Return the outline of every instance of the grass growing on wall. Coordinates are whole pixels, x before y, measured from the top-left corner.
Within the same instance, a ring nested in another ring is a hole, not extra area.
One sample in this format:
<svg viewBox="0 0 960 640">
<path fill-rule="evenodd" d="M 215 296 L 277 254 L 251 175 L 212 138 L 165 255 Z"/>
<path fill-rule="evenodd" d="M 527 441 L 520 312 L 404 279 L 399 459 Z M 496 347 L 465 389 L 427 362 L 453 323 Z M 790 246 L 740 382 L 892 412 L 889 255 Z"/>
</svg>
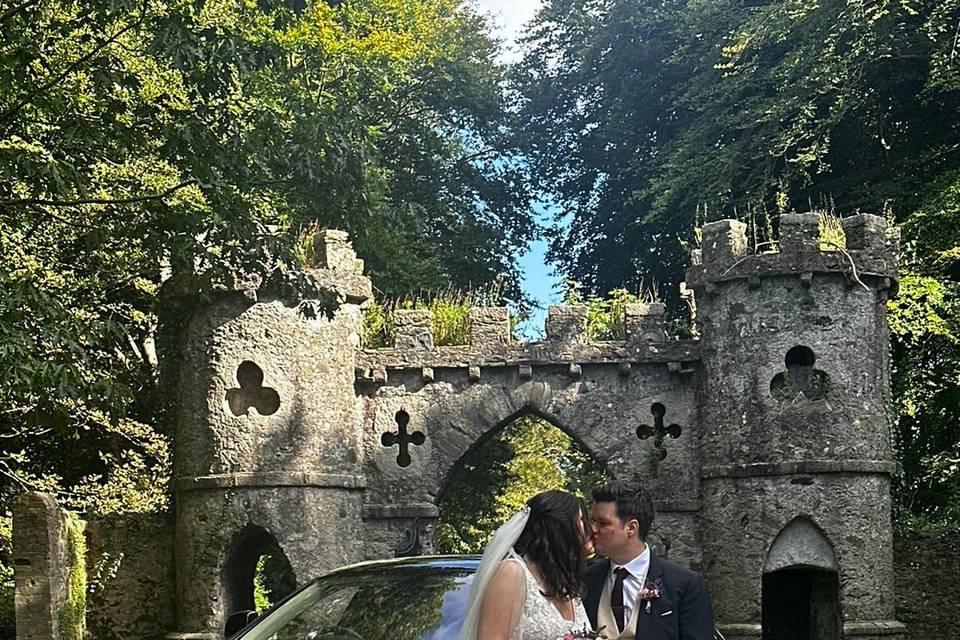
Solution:
<svg viewBox="0 0 960 640">
<path fill-rule="evenodd" d="M 826 251 L 836 251 L 845 247 L 845 234 L 840 216 L 830 211 L 825 211 L 820 213 L 819 228 L 819 249 Z"/>
<path fill-rule="evenodd" d="M 86 544 L 84 536 L 84 522 L 75 514 L 67 511 L 66 520 L 69 564 L 67 580 L 68 592 L 67 603 L 59 610 L 59 640 L 81 640 L 85 637 L 86 621 L 85 615 L 86 607 L 86 594 L 87 580 L 85 559 L 86 555 Z"/>
<path fill-rule="evenodd" d="M 466 290 L 450 288 L 432 292 L 424 292 L 394 300 L 390 299 L 372 302 L 364 311 L 363 345 L 367 348 L 381 348 L 391 346 L 395 333 L 395 310 L 429 310 L 432 314 L 432 329 L 435 346 L 465 345 L 469 343 L 469 312 L 472 307 L 494 307 L 504 305 L 503 286 L 500 282 L 476 289 Z"/>
<path fill-rule="evenodd" d="M 622 340 L 626 337 L 625 330 L 625 315 L 627 305 L 635 303 L 648 303 L 661 302 L 655 286 L 647 287 L 641 281 L 636 294 L 622 288 L 611 290 L 606 298 L 595 296 L 585 296 L 579 283 L 568 279 L 566 284 L 567 288 L 564 304 L 576 306 L 585 306 L 588 310 L 586 333 L 588 340 Z"/>
</svg>

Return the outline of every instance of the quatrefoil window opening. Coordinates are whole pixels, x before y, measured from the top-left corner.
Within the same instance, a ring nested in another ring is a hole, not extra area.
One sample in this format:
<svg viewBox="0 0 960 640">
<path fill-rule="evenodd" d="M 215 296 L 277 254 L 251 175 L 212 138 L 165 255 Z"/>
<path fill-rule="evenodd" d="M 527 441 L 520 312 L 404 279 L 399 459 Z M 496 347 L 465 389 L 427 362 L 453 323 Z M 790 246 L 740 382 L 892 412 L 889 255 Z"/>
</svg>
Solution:
<svg viewBox="0 0 960 640">
<path fill-rule="evenodd" d="M 397 424 L 397 433 L 388 432 L 381 434 L 381 442 L 382 446 L 387 447 L 398 446 L 398 454 L 396 459 L 397 464 L 401 467 L 406 467 L 410 465 L 412 460 L 410 454 L 409 445 L 421 446 L 425 443 L 426 437 L 424 433 L 420 431 L 416 431 L 408 434 L 407 429 L 410 417 L 407 411 L 401 409 L 395 415 L 395 421 Z"/>
<path fill-rule="evenodd" d="M 770 384 L 770 394 L 780 402 L 792 402 L 798 399 L 801 395 L 806 399 L 812 401 L 820 400 L 825 398 L 830 389 L 830 377 L 825 371 L 815 368 L 816 357 L 812 349 L 803 345 L 796 345 L 787 351 L 784 360 L 786 371 L 782 371 L 773 377 Z"/>
<path fill-rule="evenodd" d="M 643 424 L 636 429 L 636 434 L 639 439 L 645 440 L 653 436 L 653 441 L 654 451 L 660 460 L 666 459 L 667 451 L 664 445 L 665 438 L 668 436 L 673 439 L 679 438 L 683 430 L 680 425 L 673 423 L 666 425 L 664 419 L 666 412 L 666 407 L 661 403 L 657 402 L 651 405 L 650 411 L 653 417 L 653 425 Z"/>
<path fill-rule="evenodd" d="M 226 393 L 226 400 L 231 411 L 237 417 L 248 415 L 250 409 L 254 407 L 260 415 L 272 415 L 279 409 L 281 401 L 278 392 L 273 388 L 263 386 L 264 378 L 264 371 L 256 364 L 249 360 L 241 363 L 238 367 L 236 377 L 239 388 L 228 389 Z"/>
</svg>

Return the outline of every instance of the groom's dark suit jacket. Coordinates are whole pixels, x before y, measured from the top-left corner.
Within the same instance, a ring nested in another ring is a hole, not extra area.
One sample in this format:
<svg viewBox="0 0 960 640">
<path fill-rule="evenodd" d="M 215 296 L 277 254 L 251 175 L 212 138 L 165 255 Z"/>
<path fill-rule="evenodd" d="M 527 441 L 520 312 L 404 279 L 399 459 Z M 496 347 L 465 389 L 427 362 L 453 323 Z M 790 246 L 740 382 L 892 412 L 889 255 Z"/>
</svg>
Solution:
<svg viewBox="0 0 960 640">
<path fill-rule="evenodd" d="M 646 581 L 657 583 L 661 590 L 661 596 L 651 601 L 650 612 L 643 603 L 637 617 L 637 640 L 712 640 L 714 636 L 714 623 L 710 595 L 703 581 L 698 574 L 669 560 L 658 557 L 651 549 L 650 565 Z M 597 628 L 598 609 L 604 584 L 610 572 L 610 560 L 603 560 L 590 566 L 584 574 L 586 590 L 583 603 L 593 628 Z"/>
</svg>

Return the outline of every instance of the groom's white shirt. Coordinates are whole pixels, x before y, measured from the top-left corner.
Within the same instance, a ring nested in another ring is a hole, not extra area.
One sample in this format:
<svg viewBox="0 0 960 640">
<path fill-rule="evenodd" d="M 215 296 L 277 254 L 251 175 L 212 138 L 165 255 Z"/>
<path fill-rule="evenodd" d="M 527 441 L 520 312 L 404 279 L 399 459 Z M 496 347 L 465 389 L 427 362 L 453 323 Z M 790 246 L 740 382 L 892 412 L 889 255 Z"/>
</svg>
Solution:
<svg viewBox="0 0 960 640">
<path fill-rule="evenodd" d="M 650 564 L 650 545 L 645 545 L 644 551 L 638 556 L 624 565 L 616 565 L 611 561 L 607 579 L 606 590 L 611 593 L 615 579 L 614 570 L 622 566 L 630 573 L 624 580 L 624 603 L 625 609 L 624 616 L 625 622 L 630 620 L 642 585 L 645 583 Z"/>
</svg>

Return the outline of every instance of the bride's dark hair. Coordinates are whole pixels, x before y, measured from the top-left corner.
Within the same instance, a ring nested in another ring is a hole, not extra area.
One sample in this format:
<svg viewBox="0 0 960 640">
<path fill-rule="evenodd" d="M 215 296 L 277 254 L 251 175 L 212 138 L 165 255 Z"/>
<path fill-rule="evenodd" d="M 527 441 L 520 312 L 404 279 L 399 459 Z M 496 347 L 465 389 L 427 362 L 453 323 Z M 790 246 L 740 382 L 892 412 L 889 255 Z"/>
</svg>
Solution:
<svg viewBox="0 0 960 640">
<path fill-rule="evenodd" d="M 589 535 L 589 526 L 583 501 L 566 491 L 549 490 L 536 495 L 527 502 L 531 513 L 523 531 L 513 547 L 517 553 L 536 564 L 544 581 L 544 595 L 548 597 L 578 598 L 583 595 L 583 584 L 580 579 L 585 563 L 583 548 L 583 534 Z M 578 529 L 577 520 L 583 523 L 583 533 Z"/>
</svg>

